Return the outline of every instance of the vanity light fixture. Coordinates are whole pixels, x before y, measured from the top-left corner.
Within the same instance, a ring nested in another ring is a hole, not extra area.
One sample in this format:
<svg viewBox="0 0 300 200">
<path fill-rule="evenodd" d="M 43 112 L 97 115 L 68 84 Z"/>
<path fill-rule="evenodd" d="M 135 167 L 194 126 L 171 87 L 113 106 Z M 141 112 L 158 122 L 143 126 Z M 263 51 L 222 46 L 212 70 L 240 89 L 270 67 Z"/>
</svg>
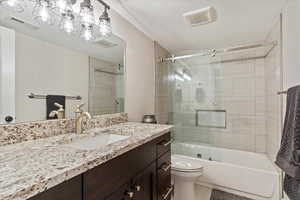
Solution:
<svg viewBox="0 0 300 200">
<path fill-rule="evenodd" d="M 69 34 L 75 32 L 80 29 L 79 36 L 85 40 L 94 40 L 96 33 L 103 37 L 107 37 L 111 35 L 112 31 L 111 23 L 111 19 L 108 13 L 110 6 L 101 0 L 97 0 L 104 8 L 103 12 L 99 19 L 99 23 L 96 24 L 95 19 L 93 5 L 91 4 L 91 0 L 83 0 L 80 4 L 80 11 L 74 11 L 74 6 L 77 0 L 33 0 L 35 3 L 34 8 L 32 14 L 34 19 L 41 23 L 53 25 L 57 20 L 60 28 Z M 7 6 L 14 9 L 16 11 L 20 12 L 24 11 L 23 6 L 23 0 L 0 0 L 0 6 Z"/>
<path fill-rule="evenodd" d="M 94 12 L 93 7 L 91 4 L 90 0 L 84 0 L 80 5 L 80 15 L 81 21 L 80 23 L 86 27 L 92 26 L 95 22 Z"/>
<path fill-rule="evenodd" d="M 80 37 L 87 41 L 95 39 L 94 30 L 95 19 L 93 10 L 93 6 L 91 4 L 90 0 L 84 0 L 80 5 L 80 22 L 81 26 Z"/>
</svg>

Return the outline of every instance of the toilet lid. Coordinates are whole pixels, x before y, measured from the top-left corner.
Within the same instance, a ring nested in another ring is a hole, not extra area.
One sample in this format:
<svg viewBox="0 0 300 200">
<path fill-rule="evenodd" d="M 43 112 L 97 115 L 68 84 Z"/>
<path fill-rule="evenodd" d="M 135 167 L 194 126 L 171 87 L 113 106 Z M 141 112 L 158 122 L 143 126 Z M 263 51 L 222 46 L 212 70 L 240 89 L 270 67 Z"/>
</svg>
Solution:
<svg viewBox="0 0 300 200">
<path fill-rule="evenodd" d="M 172 155 L 171 159 L 172 167 L 173 170 L 184 171 L 201 171 L 203 167 L 200 162 L 192 158 L 190 158 L 186 156 L 176 155 Z"/>
</svg>

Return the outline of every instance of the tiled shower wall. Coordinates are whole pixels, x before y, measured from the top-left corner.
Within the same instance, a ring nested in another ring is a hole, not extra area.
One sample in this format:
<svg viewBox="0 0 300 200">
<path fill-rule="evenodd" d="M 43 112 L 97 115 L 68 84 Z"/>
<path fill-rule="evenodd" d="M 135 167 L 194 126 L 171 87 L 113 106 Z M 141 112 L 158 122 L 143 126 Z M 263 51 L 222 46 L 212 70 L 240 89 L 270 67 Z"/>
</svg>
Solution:
<svg viewBox="0 0 300 200">
<path fill-rule="evenodd" d="M 118 112 L 124 112 L 124 94 L 123 89 L 124 91 L 124 84 L 123 86 L 124 81 L 122 75 L 114 75 L 106 73 L 95 71 L 95 69 L 103 70 L 104 71 L 118 73 L 122 72 L 123 68 L 119 71 L 119 67 L 115 64 L 102 60 L 90 57 L 89 59 L 90 67 L 90 83 L 89 85 L 90 89 L 89 106 L 89 110 L 92 115 L 112 114 Z"/>
<path fill-rule="evenodd" d="M 279 43 L 276 46 L 265 59 L 265 81 L 266 89 L 265 87 L 266 115 L 266 131 L 267 135 L 266 139 L 267 153 L 270 159 L 274 160 L 280 144 L 282 126 L 281 123 L 283 115 L 282 112 L 282 102 L 283 98 L 286 98 L 286 95 L 277 95 L 277 92 L 282 90 L 282 75 L 281 52 L 281 20 L 278 20 L 278 22 L 273 28 L 265 41 L 269 42 L 276 41 Z"/>
<path fill-rule="evenodd" d="M 265 89 L 264 66 L 264 59 L 254 59 L 235 62 L 208 64 L 199 64 L 194 60 L 189 60 L 183 61 L 190 70 L 193 77 L 191 81 L 180 82 L 176 80 L 176 88 L 174 92 L 174 123 L 176 127 L 175 132 L 175 139 L 181 141 L 192 143 L 203 143 L 218 147 L 242 150 L 256 152 L 266 152 L 265 111 L 264 113 L 265 103 Z M 207 109 L 211 110 L 218 109 L 224 109 L 227 113 L 227 128 L 208 128 L 195 126 L 195 109 Z M 202 93 L 202 98 L 197 97 L 197 91 Z M 176 68 L 180 68 L 181 63 L 178 63 Z"/>
</svg>

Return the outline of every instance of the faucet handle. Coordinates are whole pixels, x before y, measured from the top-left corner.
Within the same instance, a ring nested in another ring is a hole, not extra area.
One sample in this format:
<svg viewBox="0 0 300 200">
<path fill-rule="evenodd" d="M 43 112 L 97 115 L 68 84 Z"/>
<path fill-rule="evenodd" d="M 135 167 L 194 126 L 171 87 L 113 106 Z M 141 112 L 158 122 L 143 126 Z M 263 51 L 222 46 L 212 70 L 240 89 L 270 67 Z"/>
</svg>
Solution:
<svg viewBox="0 0 300 200">
<path fill-rule="evenodd" d="M 62 109 L 63 109 L 64 106 L 60 104 L 55 102 L 54 104 L 57 108 Z"/>
<path fill-rule="evenodd" d="M 75 112 L 83 112 L 83 111 L 82 107 L 86 104 L 82 103 L 78 105 L 77 104 Z"/>
</svg>

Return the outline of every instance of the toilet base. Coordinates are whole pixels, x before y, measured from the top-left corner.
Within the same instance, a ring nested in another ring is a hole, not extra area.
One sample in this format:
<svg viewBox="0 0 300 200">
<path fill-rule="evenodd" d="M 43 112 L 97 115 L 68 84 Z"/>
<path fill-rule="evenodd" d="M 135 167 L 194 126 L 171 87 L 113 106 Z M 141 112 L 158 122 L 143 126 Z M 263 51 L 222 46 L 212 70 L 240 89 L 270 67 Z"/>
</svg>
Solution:
<svg viewBox="0 0 300 200">
<path fill-rule="evenodd" d="M 212 192 L 212 188 L 207 188 L 209 187 L 202 186 L 198 184 L 195 184 L 196 196 L 196 200 L 210 200 Z"/>
<path fill-rule="evenodd" d="M 210 200 L 212 189 L 207 187 L 202 186 L 197 184 L 193 181 L 183 179 L 175 176 L 174 178 L 173 176 L 174 190 L 174 200 Z"/>
</svg>

